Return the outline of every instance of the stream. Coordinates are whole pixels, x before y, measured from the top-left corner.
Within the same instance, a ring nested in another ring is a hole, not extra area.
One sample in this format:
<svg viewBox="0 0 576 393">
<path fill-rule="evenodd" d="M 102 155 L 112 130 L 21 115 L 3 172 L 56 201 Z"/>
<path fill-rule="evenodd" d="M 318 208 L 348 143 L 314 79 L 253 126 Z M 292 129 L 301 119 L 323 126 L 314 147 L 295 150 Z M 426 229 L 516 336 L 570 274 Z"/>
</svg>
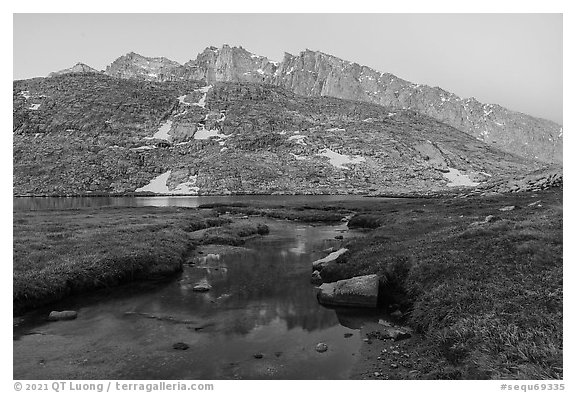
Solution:
<svg viewBox="0 0 576 393">
<path fill-rule="evenodd" d="M 334 236 L 343 235 L 345 239 L 360 234 L 349 231 L 345 225 L 313 225 L 283 221 L 262 219 L 270 228 L 270 234 L 247 242 L 242 252 L 218 254 L 213 251 L 193 254 L 179 276 L 171 281 L 136 283 L 68 298 L 51 306 L 35 310 L 14 320 L 14 379 L 342 379 L 349 378 L 363 340 L 358 330 L 367 321 L 377 321 L 384 316 L 375 310 L 325 308 L 317 303 L 315 287 L 310 283 L 311 262 L 326 255 L 325 248 L 340 247 L 342 240 L 336 240 Z M 77 310 L 78 318 L 70 321 L 48 322 L 47 316 L 51 310 Z M 192 291 L 193 286 L 202 281 L 210 283 L 212 289 L 203 293 Z M 315 349 L 319 342 L 327 343 L 328 351 L 320 353 Z M 176 343 L 186 344 L 187 349 L 174 349 Z"/>
</svg>

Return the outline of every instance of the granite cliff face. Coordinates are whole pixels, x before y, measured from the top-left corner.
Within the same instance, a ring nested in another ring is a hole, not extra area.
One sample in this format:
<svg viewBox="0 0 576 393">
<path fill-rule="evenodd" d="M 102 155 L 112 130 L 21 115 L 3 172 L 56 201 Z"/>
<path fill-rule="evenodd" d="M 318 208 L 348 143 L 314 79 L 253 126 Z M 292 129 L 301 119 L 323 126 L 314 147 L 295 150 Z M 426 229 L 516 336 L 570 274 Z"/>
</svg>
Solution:
<svg viewBox="0 0 576 393">
<path fill-rule="evenodd" d="M 235 82 L 169 81 L 161 83 L 135 79 L 122 79 L 94 73 L 71 74 L 13 82 L 14 194 L 19 195 L 75 195 L 79 194 L 153 192 L 167 194 L 294 193 L 307 194 L 394 194 L 417 191 L 423 193 L 479 184 L 489 180 L 536 169 L 532 162 L 500 150 L 450 126 L 418 112 L 329 97 L 305 97 L 271 84 Z"/>
<path fill-rule="evenodd" d="M 226 81 L 233 82 L 252 82 L 272 84 L 283 87 L 297 94 L 312 97 L 326 96 L 372 103 L 398 109 L 414 110 L 446 123 L 478 139 L 507 151 L 537 161 L 562 163 L 562 127 L 556 123 L 510 110 L 496 104 L 483 104 L 472 98 L 463 99 L 440 88 L 414 84 L 388 73 L 384 73 L 316 51 L 307 50 L 296 56 L 286 54 L 281 63 L 271 61 L 265 57 L 254 55 L 244 49 L 225 45 L 220 49 L 213 47 L 208 48 L 192 60 L 183 65 L 161 58 L 146 58 L 132 53 L 120 58 L 107 68 L 106 73 L 115 77 L 157 81 L 203 80 L 207 83 Z"/>
<path fill-rule="evenodd" d="M 197 56 L 196 60 L 192 60 L 184 64 L 184 69 L 181 77 L 185 79 L 204 80 L 208 83 L 225 81 L 230 82 L 266 82 L 266 77 L 274 73 L 277 68 L 277 63 L 272 62 L 265 57 L 255 55 L 242 48 L 232 48 L 226 45 L 219 49 L 214 47 L 210 47 Z"/>
<path fill-rule="evenodd" d="M 483 104 L 473 98 L 463 99 L 438 87 L 432 87 L 410 83 L 391 74 L 378 72 L 368 67 L 344 61 L 333 56 L 307 50 L 298 56 L 286 55 L 277 73 L 269 77 L 268 81 L 289 89 L 298 94 L 310 96 L 329 96 L 374 103 L 395 108 L 410 109 L 423 113 L 463 131 L 483 141 L 494 144 L 500 148 L 526 157 L 545 161 L 562 162 L 562 127 L 551 121 L 536 118 L 493 104 Z"/>
</svg>

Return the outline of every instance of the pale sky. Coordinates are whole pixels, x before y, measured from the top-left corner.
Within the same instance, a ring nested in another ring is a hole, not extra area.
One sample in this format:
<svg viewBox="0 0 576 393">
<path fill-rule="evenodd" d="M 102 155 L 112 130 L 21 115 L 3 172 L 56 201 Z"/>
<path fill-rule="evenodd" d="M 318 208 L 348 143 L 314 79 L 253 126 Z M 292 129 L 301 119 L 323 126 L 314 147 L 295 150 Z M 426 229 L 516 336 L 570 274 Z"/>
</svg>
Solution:
<svg viewBox="0 0 576 393">
<path fill-rule="evenodd" d="M 416 83 L 439 86 L 462 97 L 475 97 L 482 102 L 500 104 L 510 109 L 562 123 L 562 14 L 14 14 L 14 80 L 42 76 L 81 62 L 102 70 L 116 58 L 131 51 L 147 56 L 164 56 L 182 63 L 192 59 L 207 46 L 241 46 L 253 53 L 281 62 L 284 52 L 296 54 L 305 49 L 317 50 L 385 72 Z"/>
</svg>

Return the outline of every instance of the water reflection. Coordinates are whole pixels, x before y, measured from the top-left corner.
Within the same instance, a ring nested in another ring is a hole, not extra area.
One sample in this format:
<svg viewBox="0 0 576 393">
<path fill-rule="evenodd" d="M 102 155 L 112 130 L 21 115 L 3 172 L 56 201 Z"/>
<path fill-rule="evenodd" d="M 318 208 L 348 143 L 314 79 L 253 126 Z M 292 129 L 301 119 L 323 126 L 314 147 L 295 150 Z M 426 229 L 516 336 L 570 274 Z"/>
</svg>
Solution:
<svg viewBox="0 0 576 393">
<path fill-rule="evenodd" d="M 367 200 L 363 197 L 355 195 L 317 195 L 313 196 L 299 195 L 243 195 L 239 196 L 173 196 L 133 197 L 13 197 L 13 211 L 20 211 L 58 209 L 71 209 L 95 207 L 119 207 L 123 206 L 130 207 L 146 206 L 169 207 L 197 207 L 202 204 L 215 203 L 248 203 L 255 202 L 276 203 L 281 204 L 292 203 L 334 202 L 338 201 Z M 374 198 L 380 200 L 386 198 Z"/>
<path fill-rule="evenodd" d="M 79 319 L 65 323 L 47 324 L 35 312 L 24 317 L 29 319 L 15 329 L 15 336 L 21 336 L 15 343 L 15 376 L 37 376 L 26 364 L 26 356 L 20 358 L 18 346 L 26 346 L 30 336 L 21 335 L 38 329 L 48 336 L 78 337 L 78 342 L 97 343 L 99 349 L 113 357 L 129 352 L 134 359 L 129 363 L 110 370 L 109 378 L 151 379 L 158 378 L 346 378 L 351 369 L 361 341 L 359 336 L 345 338 L 344 334 L 360 328 L 363 320 L 378 318 L 363 311 L 327 309 L 317 303 L 314 287 L 310 284 L 311 262 L 322 255 L 319 251 L 334 245 L 334 237 L 344 226 L 312 226 L 270 221 L 271 234 L 248 244 L 254 251 L 229 255 L 208 254 L 196 256 L 194 266 L 186 266 L 181 276 L 169 284 L 121 295 L 122 289 L 110 292 L 98 299 L 96 295 L 66 300 L 53 309 L 79 309 Z M 35 353 L 54 362 L 51 346 L 34 343 Z M 183 341 L 191 346 L 191 351 L 178 352 L 177 358 L 170 349 L 173 342 Z M 192 287 L 204 280 L 211 285 L 210 291 L 203 293 L 194 292 Z M 313 349 L 319 341 L 328 343 L 330 350 L 320 355 Z M 263 361 L 257 361 L 251 356 L 256 352 L 265 353 Z M 70 356 L 76 355 L 72 346 Z"/>
</svg>

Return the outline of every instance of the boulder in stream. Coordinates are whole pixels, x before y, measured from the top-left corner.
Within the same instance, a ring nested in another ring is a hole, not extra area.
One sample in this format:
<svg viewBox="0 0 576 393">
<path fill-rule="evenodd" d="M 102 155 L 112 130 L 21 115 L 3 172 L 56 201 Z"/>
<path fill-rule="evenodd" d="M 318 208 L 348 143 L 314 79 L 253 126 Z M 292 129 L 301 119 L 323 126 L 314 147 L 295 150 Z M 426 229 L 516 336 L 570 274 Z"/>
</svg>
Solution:
<svg viewBox="0 0 576 393">
<path fill-rule="evenodd" d="M 67 310 L 65 311 L 52 311 L 49 315 L 48 320 L 52 321 L 72 320 L 77 318 L 77 312 L 75 311 Z"/>
<path fill-rule="evenodd" d="M 319 288 L 319 292 L 317 296 L 319 302 L 325 305 L 355 307 L 366 307 L 373 308 L 377 307 L 378 295 L 379 279 L 376 274 L 354 277 L 350 279 L 342 280 L 331 283 L 324 283 Z"/>
<path fill-rule="evenodd" d="M 324 258 L 317 260 L 313 262 L 313 270 L 320 270 L 329 263 L 339 258 L 340 256 L 348 251 L 348 249 L 344 248 L 339 249 L 339 250 L 332 252 Z"/>
</svg>

